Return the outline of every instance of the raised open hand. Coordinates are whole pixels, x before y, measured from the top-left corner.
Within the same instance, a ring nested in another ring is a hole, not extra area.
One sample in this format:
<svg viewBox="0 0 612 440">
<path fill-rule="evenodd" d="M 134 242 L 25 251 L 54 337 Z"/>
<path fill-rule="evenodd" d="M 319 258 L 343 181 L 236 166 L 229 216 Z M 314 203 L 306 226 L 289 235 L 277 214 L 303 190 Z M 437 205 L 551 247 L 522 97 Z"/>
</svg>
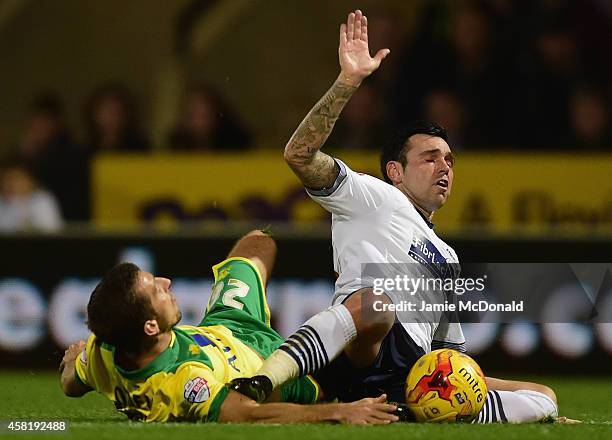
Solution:
<svg viewBox="0 0 612 440">
<path fill-rule="evenodd" d="M 340 27 L 339 60 L 341 68 L 341 75 L 344 81 L 357 86 L 364 79 L 377 69 L 384 58 L 390 53 L 389 49 L 380 49 L 373 58 L 370 55 L 368 43 L 368 39 L 367 18 L 360 10 L 356 10 L 348 15 L 347 23 L 343 23 Z"/>
</svg>

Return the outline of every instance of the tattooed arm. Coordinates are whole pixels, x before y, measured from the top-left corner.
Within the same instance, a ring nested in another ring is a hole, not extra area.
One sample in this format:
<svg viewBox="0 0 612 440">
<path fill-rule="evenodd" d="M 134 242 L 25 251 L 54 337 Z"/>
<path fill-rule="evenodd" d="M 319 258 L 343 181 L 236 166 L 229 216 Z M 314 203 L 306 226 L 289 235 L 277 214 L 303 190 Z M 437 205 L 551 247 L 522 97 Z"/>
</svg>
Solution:
<svg viewBox="0 0 612 440">
<path fill-rule="evenodd" d="M 369 53 L 367 27 L 367 18 L 358 10 L 349 14 L 347 23 L 340 26 L 339 60 L 341 68 L 341 72 L 338 78 L 327 92 L 311 110 L 298 127 L 289 141 L 285 148 L 284 157 L 288 164 L 306 187 L 314 189 L 326 188 L 331 186 L 339 173 L 338 167 L 333 159 L 328 155 L 319 151 L 322 146 L 329 136 L 337 119 L 345 105 L 364 79 L 377 69 L 382 61 L 390 51 L 386 49 L 382 49 L 372 58 Z"/>
<path fill-rule="evenodd" d="M 306 187 L 315 189 L 331 187 L 339 172 L 339 169 L 333 158 L 319 150 L 329 136 L 340 113 L 348 100 L 357 88 L 356 86 L 344 83 L 339 77 L 324 96 L 311 110 L 290 139 L 285 149 L 284 157 L 291 168 Z"/>
</svg>

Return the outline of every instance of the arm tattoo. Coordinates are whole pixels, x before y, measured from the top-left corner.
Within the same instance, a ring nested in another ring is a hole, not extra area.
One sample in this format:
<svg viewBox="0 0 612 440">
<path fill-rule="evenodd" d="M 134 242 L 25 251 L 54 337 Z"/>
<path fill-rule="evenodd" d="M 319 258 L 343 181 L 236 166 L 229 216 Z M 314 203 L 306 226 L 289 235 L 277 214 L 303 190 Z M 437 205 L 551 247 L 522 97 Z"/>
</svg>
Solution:
<svg viewBox="0 0 612 440">
<path fill-rule="evenodd" d="M 332 185 L 339 172 L 339 168 L 330 156 L 319 151 L 322 146 L 329 136 L 342 110 L 352 95 L 358 87 L 344 84 L 337 80 L 327 92 L 311 110 L 298 127 L 289 141 L 285 149 L 285 157 L 290 166 L 306 187 L 317 189 L 328 187 Z"/>
</svg>

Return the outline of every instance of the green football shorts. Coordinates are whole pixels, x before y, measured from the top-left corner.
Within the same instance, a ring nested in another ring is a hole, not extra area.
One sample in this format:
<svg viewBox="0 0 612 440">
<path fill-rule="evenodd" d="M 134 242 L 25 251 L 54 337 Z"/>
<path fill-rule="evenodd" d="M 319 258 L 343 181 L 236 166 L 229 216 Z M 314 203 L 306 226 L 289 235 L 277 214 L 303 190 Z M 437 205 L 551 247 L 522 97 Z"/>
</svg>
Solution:
<svg viewBox="0 0 612 440">
<path fill-rule="evenodd" d="M 215 280 L 205 315 L 199 326 L 208 326 L 221 325 L 231 330 L 235 337 L 265 358 L 269 357 L 285 340 L 270 326 L 270 312 L 267 302 L 265 288 L 260 274 L 256 266 L 248 259 L 240 257 L 232 257 L 212 267 Z M 282 400 L 287 402 L 304 403 L 313 403 L 317 401 L 319 396 L 319 386 L 309 375 L 288 383 L 281 388 Z"/>
</svg>

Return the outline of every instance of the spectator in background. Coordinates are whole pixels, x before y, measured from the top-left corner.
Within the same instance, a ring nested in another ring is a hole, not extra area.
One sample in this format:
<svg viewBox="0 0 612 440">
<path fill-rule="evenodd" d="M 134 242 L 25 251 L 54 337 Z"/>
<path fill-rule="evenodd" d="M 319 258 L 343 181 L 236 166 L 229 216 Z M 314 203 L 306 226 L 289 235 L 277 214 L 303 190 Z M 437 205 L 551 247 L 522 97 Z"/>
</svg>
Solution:
<svg viewBox="0 0 612 440">
<path fill-rule="evenodd" d="M 466 121 L 465 143 L 472 147 L 480 147 L 489 148 L 491 144 L 505 144 L 509 142 L 503 125 L 514 112 L 510 104 L 513 80 L 510 60 L 506 59 L 504 54 L 500 54 L 494 32 L 492 16 L 476 2 L 468 2 L 456 9 L 451 17 L 449 25 L 450 52 L 442 73 L 448 88 L 458 96 L 457 103 L 463 103 L 465 110 L 471 117 Z"/>
<path fill-rule="evenodd" d="M 559 22 L 557 17 L 550 17 L 548 23 L 543 22 L 539 24 L 538 31 L 533 43 L 533 48 L 535 57 L 528 73 L 530 79 L 525 90 L 524 123 L 527 145 L 532 147 L 557 149 L 560 145 L 566 145 L 569 134 L 569 97 L 570 91 L 575 83 L 580 80 L 579 61 L 579 55 L 575 38 L 563 23 Z"/>
<path fill-rule="evenodd" d="M 175 151 L 233 151 L 246 149 L 251 143 L 251 136 L 245 127 L 221 96 L 210 87 L 201 85 L 190 90 L 184 98 L 178 123 L 169 136 L 169 144 L 171 149 Z"/>
<path fill-rule="evenodd" d="M 511 113 L 510 98 L 513 92 L 511 88 L 513 84 L 511 61 L 500 52 L 494 32 L 492 15 L 478 1 L 460 2 L 428 2 L 423 12 L 423 19 L 418 23 L 420 27 L 406 55 L 396 87 L 397 93 L 393 102 L 397 113 L 400 117 L 399 126 L 406 120 L 424 118 L 432 102 L 428 102 L 430 94 L 438 90 L 444 90 L 451 94 L 443 98 L 455 97 L 453 105 L 459 105 L 458 113 L 467 113 L 471 118 L 463 118 L 465 145 L 471 148 L 480 147 L 490 148 L 491 144 L 508 144 L 505 127 L 506 113 Z M 434 95 L 439 104 L 441 95 Z"/>
<path fill-rule="evenodd" d="M 431 92 L 425 99 L 425 108 L 424 113 L 427 120 L 435 121 L 446 129 L 449 137 L 450 143 L 453 147 L 453 151 L 462 149 L 465 143 L 465 136 L 466 138 L 465 128 L 467 116 L 459 97 L 452 91 L 442 89 L 438 89 Z"/>
<path fill-rule="evenodd" d="M 612 148 L 612 128 L 610 114 L 610 109 L 602 91 L 594 88 L 578 88 L 573 93 L 570 100 L 571 130 L 572 128 L 571 146 L 580 149 L 608 149 Z"/>
<path fill-rule="evenodd" d="M 44 93 L 35 98 L 31 104 L 21 141 L 18 147 L 18 156 L 31 171 L 36 181 L 53 193 L 58 199 L 65 219 L 71 221 L 83 221 L 89 219 L 89 164 L 86 152 L 74 144 L 71 139 L 64 120 L 62 105 L 57 95 L 50 93 Z"/>
<path fill-rule="evenodd" d="M 132 152 L 147 151 L 150 145 L 140 129 L 137 107 L 133 96 L 125 85 L 118 83 L 106 83 L 97 88 L 88 99 L 85 110 L 85 116 L 88 133 L 88 146 L 93 152 L 122 151 Z"/>
<path fill-rule="evenodd" d="M 17 161 L 13 161 L 0 166 L 0 232 L 10 232 L 36 230 L 48 232 L 55 231 L 61 228 L 63 223 L 58 203 L 52 194 L 45 190 L 37 187 L 33 177 L 24 164 Z"/>
<path fill-rule="evenodd" d="M 440 31 L 445 28 L 445 23 L 448 13 L 442 2 L 427 2 L 421 11 L 420 15 L 414 22 L 415 30 L 409 41 L 404 44 L 405 48 L 403 52 L 398 52 L 391 46 L 392 53 L 387 57 L 401 60 L 395 82 L 391 87 L 392 91 L 389 102 L 392 107 L 391 113 L 394 117 L 394 130 L 400 129 L 406 121 L 423 119 L 422 104 L 424 98 L 432 89 L 439 87 L 445 73 L 439 71 L 442 67 L 442 58 L 447 56 L 448 48 L 447 35 Z"/>
<path fill-rule="evenodd" d="M 382 135 L 388 131 L 385 125 L 386 118 L 385 107 L 380 94 L 371 82 L 364 82 L 347 103 L 343 111 L 343 117 L 338 120 L 327 144 L 330 148 L 353 149 L 379 149 Z"/>
<path fill-rule="evenodd" d="M 380 10 L 368 17 L 368 30 L 369 46 L 373 54 L 383 48 L 393 48 L 393 52 L 385 59 L 385 69 L 378 72 L 377 75 L 368 78 L 368 82 L 373 85 L 381 96 L 386 100 L 391 99 L 396 92 L 393 87 L 398 79 L 399 71 L 402 61 L 402 54 L 409 38 L 408 31 L 413 27 L 404 22 L 401 13 L 392 9 Z"/>
<path fill-rule="evenodd" d="M 49 151 L 62 150 L 68 147 L 71 143 L 70 137 L 64 122 L 62 104 L 56 94 L 52 92 L 45 92 L 37 96 L 31 103 L 19 149 L 24 158 L 41 165 L 41 158 L 45 156 Z"/>
</svg>

